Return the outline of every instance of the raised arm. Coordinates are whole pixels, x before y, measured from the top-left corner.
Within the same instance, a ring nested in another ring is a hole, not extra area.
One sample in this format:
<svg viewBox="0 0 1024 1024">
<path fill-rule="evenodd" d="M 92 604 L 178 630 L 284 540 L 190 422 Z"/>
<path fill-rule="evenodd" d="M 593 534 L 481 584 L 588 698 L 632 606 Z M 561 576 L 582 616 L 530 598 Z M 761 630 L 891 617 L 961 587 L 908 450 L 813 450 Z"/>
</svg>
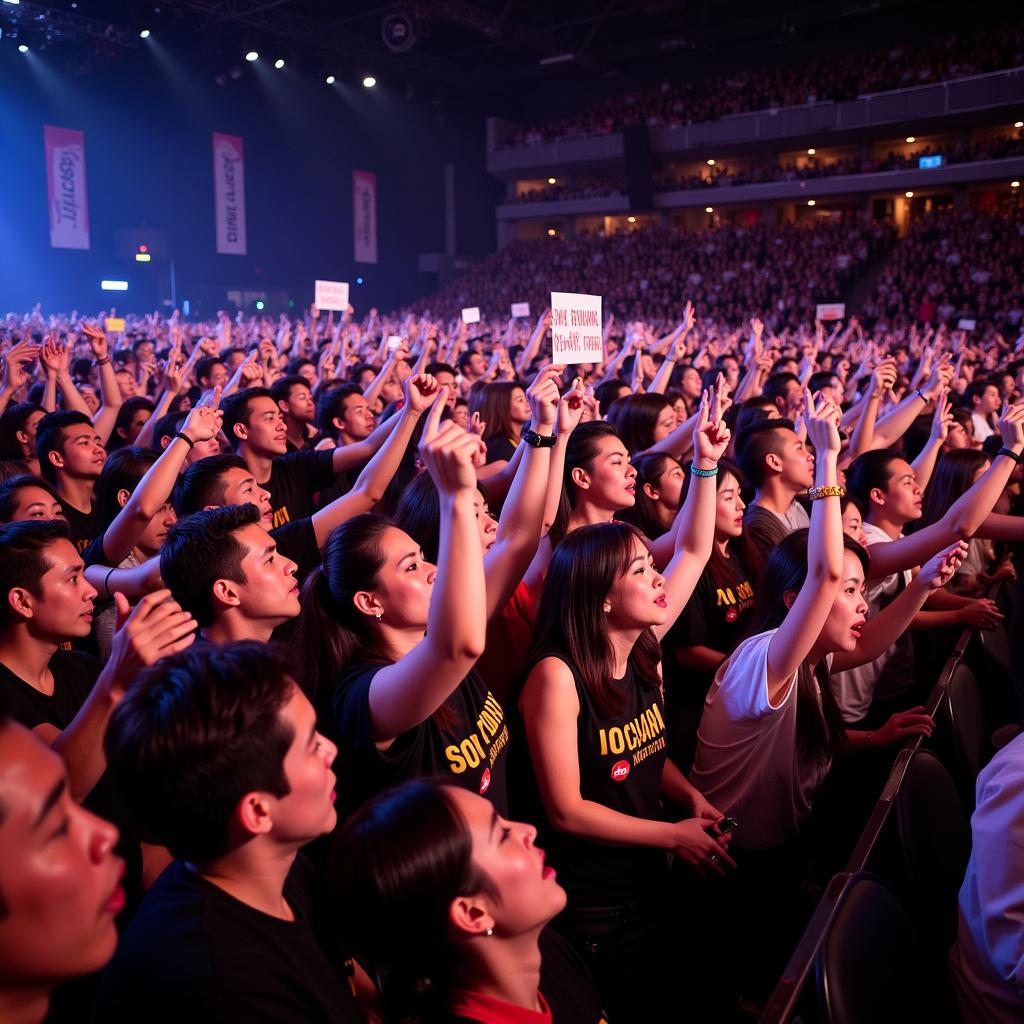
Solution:
<svg viewBox="0 0 1024 1024">
<path fill-rule="evenodd" d="M 442 387 L 426 422 L 419 452 L 438 489 L 440 502 L 440 537 L 437 573 L 433 588 L 425 637 L 402 659 L 381 669 L 374 677 L 369 690 L 369 709 L 375 742 L 386 743 L 429 718 L 457 687 L 483 652 L 486 636 L 486 590 L 482 556 L 473 498 L 476 487 L 475 466 L 481 464 L 487 453 L 481 440 L 451 422 L 440 425 L 440 409 L 446 399 L 447 389 Z"/>
<path fill-rule="evenodd" d="M 59 388 L 63 401 L 64 410 L 80 412 L 90 417 L 90 411 L 70 375 L 70 352 L 67 346 L 59 341 L 55 332 L 46 338 L 40 356 L 40 361 L 46 370 L 46 392 L 44 396 L 44 408 L 49 408 L 46 404 L 50 397 Z M 56 408 L 55 399 L 51 408 Z"/>
<path fill-rule="evenodd" d="M 12 398 L 29 380 L 28 366 L 37 359 L 40 353 L 40 346 L 28 341 L 20 341 L 13 345 L 7 352 L 4 358 L 3 377 L 0 386 L 0 414 L 6 409 Z"/>
<path fill-rule="evenodd" d="M 775 706 L 780 703 L 800 666 L 810 653 L 819 636 L 837 595 L 843 568 L 843 538 L 839 496 L 828 496 L 814 501 L 812 505 L 807 553 L 808 569 L 806 578 L 782 623 L 770 640 L 767 657 L 768 700 Z M 837 481 L 837 460 L 840 443 L 838 434 L 839 408 L 823 398 L 816 405 L 810 393 L 805 391 L 805 417 L 809 437 L 815 448 L 815 486 L 834 487 Z"/>
<path fill-rule="evenodd" d="M 83 332 L 88 338 L 98 369 L 102 404 L 93 418 L 93 424 L 104 445 L 113 431 L 117 416 L 123 402 L 109 351 L 109 345 L 106 336 L 100 328 L 94 325 L 83 325 Z"/>
<path fill-rule="evenodd" d="M 948 431 L 953 422 L 951 408 L 947 396 L 948 392 L 944 389 L 936 400 L 929 436 L 924 446 L 912 464 L 918 486 L 923 490 L 927 488 L 942 446 L 948 435 Z"/>
<path fill-rule="evenodd" d="M 520 353 L 516 361 L 516 369 L 521 377 L 525 377 L 531 364 L 537 355 L 542 341 L 550 327 L 551 317 L 551 310 L 547 308 L 538 319 L 536 326 L 527 344 Z"/>
</svg>

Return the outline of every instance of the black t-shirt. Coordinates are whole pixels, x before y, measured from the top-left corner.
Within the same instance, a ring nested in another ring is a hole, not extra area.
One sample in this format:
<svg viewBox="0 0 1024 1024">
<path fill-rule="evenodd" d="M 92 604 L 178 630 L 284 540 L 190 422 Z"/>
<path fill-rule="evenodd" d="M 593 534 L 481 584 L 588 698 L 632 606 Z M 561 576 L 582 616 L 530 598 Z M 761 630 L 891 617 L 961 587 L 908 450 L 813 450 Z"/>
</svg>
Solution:
<svg viewBox="0 0 1024 1024">
<path fill-rule="evenodd" d="M 61 731 L 69 725 L 90 693 L 100 672 L 100 666 L 96 659 L 86 654 L 75 651 L 58 650 L 51 658 L 49 667 L 54 679 L 54 694 L 44 694 L 16 675 L 6 665 L 0 664 L 0 685 L 8 698 L 11 717 L 29 729 L 43 724 L 51 724 Z"/>
<path fill-rule="evenodd" d="M 668 702 L 691 707 L 701 707 L 714 678 L 714 671 L 704 672 L 680 665 L 675 655 L 676 647 L 700 645 L 729 655 L 746 632 L 755 599 L 754 578 L 745 568 L 735 553 L 728 560 L 721 564 L 722 570 L 717 580 L 705 569 L 692 596 L 681 614 L 662 641 L 664 681 Z"/>
<path fill-rule="evenodd" d="M 314 508 L 314 494 L 334 482 L 333 461 L 333 451 L 300 451 L 273 459 L 270 479 L 259 484 L 269 491 L 273 514 L 273 526 L 277 528 L 291 521 L 312 515 Z"/>
<path fill-rule="evenodd" d="M 506 762 L 509 732 L 503 708 L 477 672 L 472 669 L 444 704 L 458 720 L 451 732 L 442 731 L 432 717 L 398 737 L 386 751 L 379 751 L 374 742 L 369 707 L 369 690 L 373 677 L 385 666 L 361 664 L 342 674 L 332 697 L 332 720 L 324 723 L 324 730 L 339 742 L 339 800 L 344 818 L 370 797 L 391 786 L 413 778 L 444 776 L 446 781 L 486 797 L 502 815 L 507 815 Z"/>
<path fill-rule="evenodd" d="M 486 440 L 486 460 L 487 464 L 498 461 L 511 461 L 516 451 L 516 447 L 510 439 L 504 436 L 498 436 L 496 435 Z"/>
<path fill-rule="evenodd" d="M 301 580 L 320 564 L 322 559 L 321 552 L 316 540 L 316 534 L 309 516 L 294 520 L 272 530 L 270 534 L 282 555 L 298 564 L 297 576 Z"/>
<path fill-rule="evenodd" d="M 94 1019 L 97 1024 L 144 1021 L 148 1024 L 226 1024 L 230 1022 L 339 1022 L 356 1024 L 361 1018 L 339 963 L 333 966 L 315 937 L 312 919 L 314 907 L 312 869 L 300 856 L 286 879 L 284 895 L 296 918 L 293 922 L 279 920 L 244 904 L 176 860 L 167 867 L 145 897 L 102 978 Z"/>
<path fill-rule="evenodd" d="M 95 505 L 87 512 L 82 512 L 63 499 L 59 500 L 69 528 L 70 539 L 81 554 L 94 538 L 96 533 L 96 522 Z"/>
<path fill-rule="evenodd" d="M 542 956 L 539 989 L 550 1009 L 554 1024 L 606 1024 L 606 1018 L 589 972 L 582 958 L 564 937 L 551 926 L 541 932 L 538 943 Z M 445 1019 L 445 1024 L 477 1024 L 477 1018 L 450 1014 Z M 510 1015 L 510 1020 L 522 1017 Z"/>
<path fill-rule="evenodd" d="M 607 719 L 593 702 L 568 656 L 556 650 L 542 653 L 533 664 L 552 656 L 564 662 L 572 672 L 580 706 L 576 732 L 581 797 L 632 817 L 650 820 L 665 820 L 661 801 L 662 771 L 667 755 L 667 731 L 660 688 L 643 688 L 630 664 L 625 676 L 610 683 L 624 698 L 622 713 Z M 666 853 L 659 848 L 615 845 L 574 836 L 553 828 L 546 815 L 520 717 L 516 716 L 509 776 L 513 818 L 537 823 L 543 845 L 574 907 L 607 906 L 643 897 L 664 884 L 668 873 Z"/>
</svg>

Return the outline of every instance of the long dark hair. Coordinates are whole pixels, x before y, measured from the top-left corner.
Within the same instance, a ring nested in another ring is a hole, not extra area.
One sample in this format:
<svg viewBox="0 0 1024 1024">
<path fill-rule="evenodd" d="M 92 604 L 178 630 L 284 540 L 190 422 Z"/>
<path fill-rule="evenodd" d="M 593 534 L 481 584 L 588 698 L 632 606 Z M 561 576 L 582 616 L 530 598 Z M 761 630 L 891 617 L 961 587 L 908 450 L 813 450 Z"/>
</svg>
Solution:
<svg viewBox="0 0 1024 1024">
<path fill-rule="evenodd" d="M 453 899 L 483 892 L 496 896 L 492 880 L 472 863 L 472 836 L 464 818 L 439 781 L 415 780 L 386 791 L 360 807 L 344 826 L 334 847 L 331 867 L 332 901 L 345 928 L 344 946 L 365 961 L 377 976 L 386 1020 L 419 1022 L 440 1019 L 447 1007 L 458 963 L 458 952 L 451 939 L 448 916 Z"/>
<path fill-rule="evenodd" d="M 671 408 L 672 403 L 666 396 L 659 394 L 630 394 L 622 397 L 614 401 L 608 411 L 607 422 L 613 426 L 629 452 L 635 454 L 645 450 L 654 444 L 654 431 L 658 419 L 665 408 Z"/>
<path fill-rule="evenodd" d="M 908 525 L 908 532 L 919 530 L 940 520 L 954 503 L 971 487 L 975 473 L 991 461 L 989 455 L 982 451 L 965 448 L 948 451 L 939 458 L 924 494 L 921 518 Z"/>
<path fill-rule="evenodd" d="M 478 413 L 486 426 L 483 439 L 488 440 L 496 436 L 513 440 L 518 436 L 518 427 L 513 422 L 511 416 L 512 393 L 516 390 L 524 390 L 521 384 L 515 381 L 498 381 L 485 384 L 478 389 L 475 387 L 471 389 L 469 399 L 469 416 Z"/>
<path fill-rule="evenodd" d="M 18 460 L 31 457 L 36 453 L 30 452 L 26 455 L 17 436 L 18 431 L 26 431 L 29 418 L 36 412 L 45 412 L 41 405 L 33 402 L 21 402 L 16 404 L 8 406 L 0 416 L 0 460 Z"/>
<path fill-rule="evenodd" d="M 134 396 L 125 400 L 119 410 L 107 446 L 108 453 L 127 446 L 131 443 L 128 437 L 131 425 L 136 413 L 141 409 L 146 409 L 152 414 L 155 407 L 153 401 L 145 396 Z M 124 430 L 124 436 L 120 433 Z"/>
<path fill-rule="evenodd" d="M 406 532 L 420 547 L 427 561 L 436 564 L 440 545 L 440 499 L 436 485 L 429 473 L 422 472 L 412 480 L 403 492 L 397 506 L 391 516 L 392 524 Z M 486 495 L 478 481 L 477 488 L 486 500 Z"/>
<path fill-rule="evenodd" d="M 785 594 L 798 592 L 807 581 L 808 565 L 807 553 L 809 530 L 801 529 L 789 534 L 772 550 L 759 583 L 756 602 L 747 637 L 779 627 L 789 611 L 785 601 Z M 823 762 L 831 758 L 845 743 L 845 726 L 822 662 L 818 667 L 817 679 L 820 703 L 809 673 L 797 670 L 797 745 L 802 757 Z M 868 554 L 862 546 L 844 534 L 843 547 L 856 555 L 867 577 L 869 566 Z"/>
<path fill-rule="evenodd" d="M 96 485 L 95 502 L 97 535 L 108 528 L 123 508 L 118 499 L 119 492 L 123 490 L 132 493 L 145 474 L 159 458 L 159 453 L 152 449 L 133 446 L 126 446 L 109 453 Z"/>
<path fill-rule="evenodd" d="M 600 443 L 603 438 L 611 436 L 618 436 L 614 427 L 603 421 L 592 421 L 579 424 L 569 436 L 566 447 L 563 475 L 563 483 L 558 508 L 549 534 L 552 544 L 557 544 L 566 536 L 570 514 L 578 499 L 579 493 L 572 479 L 572 471 L 576 468 L 582 468 L 589 471 L 600 450 Z"/>
<path fill-rule="evenodd" d="M 394 525 L 384 516 L 366 513 L 352 518 L 332 531 L 323 550 L 322 563 L 307 577 L 302 590 L 302 608 L 298 623 L 299 647 L 302 659 L 301 680 L 304 689 L 320 715 L 329 714 L 334 685 L 343 669 L 356 664 L 392 664 L 395 660 L 394 653 L 385 647 L 371 625 L 371 618 L 356 609 L 353 596 L 360 590 L 371 590 L 380 585 L 378 575 L 384 563 L 382 536 Z M 440 729 L 450 731 L 458 722 L 455 712 L 443 704 L 432 716 Z"/>
<path fill-rule="evenodd" d="M 636 500 L 634 506 L 617 512 L 615 517 L 635 525 L 647 538 L 654 539 L 668 531 L 658 518 L 655 511 L 656 502 L 644 492 L 644 483 L 657 488 L 663 476 L 672 465 L 679 465 L 678 460 L 666 453 L 654 452 L 640 456 L 632 462 L 637 471 L 635 496 Z"/>
<path fill-rule="evenodd" d="M 603 605 L 617 578 L 626 572 L 634 556 L 634 539 L 645 540 L 639 530 L 629 523 L 589 524 L 571 532 L 555 547 L 537 614 L 537 625 L 526 663 L 533 663 L 546 652 L 555 650 L 566 654 L 576 669 L 587 692 L 603 716 L 611 719 L 622 712 L 623 695 L 611 686 L 615 662 L 607 631 Z M 658 671 L 662 651 L 652 630 L 645 629 L 630 652 L 629 661 L 643 686 L 654 689 L 660 686 Z"/>
</svg>

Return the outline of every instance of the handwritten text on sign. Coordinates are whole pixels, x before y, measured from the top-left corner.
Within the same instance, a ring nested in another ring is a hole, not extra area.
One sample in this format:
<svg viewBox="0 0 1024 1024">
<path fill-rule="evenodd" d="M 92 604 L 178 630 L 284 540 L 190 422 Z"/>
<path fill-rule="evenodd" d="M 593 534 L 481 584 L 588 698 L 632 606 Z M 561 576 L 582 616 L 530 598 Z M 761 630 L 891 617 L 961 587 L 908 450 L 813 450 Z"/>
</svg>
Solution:
<svg viewBox="0 0 1024 1024">
<path fill-rule="evenodd" d="M 551 292 L 551 322 L 553 353 L 553 361 L 557 364 L 596 363 L 602 362 L 602 296 L 572 293 Z"/>
<path fill-rule="evenodd" d="M 323 280 L 315 280 L 314 299 L 315 304 L 320 310 L 335 311 L 346 311 L 349 304 L 349 283 Z"/>
</svg>

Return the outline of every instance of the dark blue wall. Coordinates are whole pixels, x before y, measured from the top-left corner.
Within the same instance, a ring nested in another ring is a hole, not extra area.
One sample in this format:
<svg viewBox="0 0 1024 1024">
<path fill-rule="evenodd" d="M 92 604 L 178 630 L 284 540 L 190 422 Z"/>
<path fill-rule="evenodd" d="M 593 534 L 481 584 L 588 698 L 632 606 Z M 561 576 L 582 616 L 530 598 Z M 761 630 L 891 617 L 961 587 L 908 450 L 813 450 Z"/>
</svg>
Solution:
<svg viewBox="0 0 1024 1024">
<path fill-rule="evenodd" d="M 299 303 L 311 300 L 314 277 L 351 280 L 361 273 L 366 283 L 352 294 L 361 312 L 373 304 L 388 309 L 432 290 L 435 279 L 417 272 L 418 253 L 444 251 L 443 164 L 455 162 L 458 185 L 458 249 L 478 257 L 494 248 L 494 205 L 499 189 L 484 171 L 484 108 L 443 106 L 390 93 L 386 81 L 370 92 L 357 84 L 327 86 L 309 71 L 246 66 L 245 78 L 220 88 L 213 80 L 220 67 L 187 66 L 173 50 L 141 51 L 88 77 L 72 78 L 49 51 L 21 56 L 6 38 L 0 45 L 0 310 L 25 310 L 38 301 L 51 310 L 93 310 L 112 304 L 137 312 L 151 307 L 157 291 L 152 276 L 167 269 L 154 263 L 146 267 L 115 256 L 114 232 L 142 225 L 169 231 L 175 254 L 179 301 L 216 286 L 263 288 L 290 287 Z M 92 251 L 53 250 L 49 246 L 43 144 L 43 123 L 85 130 Z M 245 137 L 248 256 L 217 256 L 214 239 L 211 134 L 215 130 Z M 374 268 L 353 263 L 351 177 L 354 167 L 377 172 L 380 263 Z M 99 292 L 103 277 L 128 277 L 134 284 L 127 296 Z"/>
</svg>

